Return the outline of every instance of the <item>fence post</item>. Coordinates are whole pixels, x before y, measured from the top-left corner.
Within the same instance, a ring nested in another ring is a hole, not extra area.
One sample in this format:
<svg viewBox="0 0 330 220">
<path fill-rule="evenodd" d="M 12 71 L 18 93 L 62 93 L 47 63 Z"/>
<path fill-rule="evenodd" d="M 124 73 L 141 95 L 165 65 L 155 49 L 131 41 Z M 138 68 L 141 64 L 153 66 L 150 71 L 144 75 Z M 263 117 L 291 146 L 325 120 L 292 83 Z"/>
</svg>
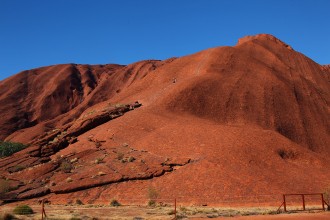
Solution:
<svg viewBox="0 0 330 220">
<path fill-rule="evenodd" d="M 41 220 L 44 220 L 44 199 L 42 199 L 42 211 L 41 209 L 42 215 Z"/>
<path fill-rule="evenodd" d="M 283 194 L 283 198 L 284 212 L 288 211 L 286 209 L 286 199 L 285 201 L 286 197 L 285 199 L 285 194 Z"/>
<path fill-rule="evenodd" d="M 175 207 L 174 213 L 175 217 L 174 219 L 176 220 L 177 218 L 177 210 L 176 197 L 174 202 L 175 204 L 174 203 Z"/>
<path fill-rule="evenodd" d="M 321 194 L 322 204 L 322 208 L 325 212 L 325 208 L 324 201 L 325 203 L 323 193 Z"/>
<path fill-rule="evenodd" d="M 45 199 L 42 199 L 42 211 L 41 209 L 42 213 L 41 220 L 45 220 L 43 219 L 47 217 L 44 206 Z"/>
<path fill-rule="evenodd" d="M 303 205 L 303 209 L 305 212 L 305 201 L 304 194 L 302 194 L 302 199 Z"/>
</svg>

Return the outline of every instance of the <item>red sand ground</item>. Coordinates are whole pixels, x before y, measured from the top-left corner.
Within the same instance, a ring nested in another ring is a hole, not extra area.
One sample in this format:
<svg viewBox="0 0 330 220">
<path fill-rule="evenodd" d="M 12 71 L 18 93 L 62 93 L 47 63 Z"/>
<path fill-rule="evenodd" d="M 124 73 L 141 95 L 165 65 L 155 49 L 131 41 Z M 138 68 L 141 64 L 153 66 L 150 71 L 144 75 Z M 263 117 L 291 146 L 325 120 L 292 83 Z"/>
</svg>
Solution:
<svg viewBox="0 0 330 220">
<path fill-rule="evenodd" d="M 26 71 L 0 82 L 1 139 L 33 143 L 35 149 L 41 134 L 59 131 L 64 135 L 70 131 L 70 126 L 75 126 L 90 116 L 91 123 L 102 110 L 120 103 L 131 103 L 138 100 L 143 106 L 78 135 L 77 141 L 56 152 L 49 158 L 44 155 L 45 163 L 39 160 L 31 167 L 33 157 L 29 157 L 28 150 L 10 158 L 0 160 L 0 176 L 7 178 L 15 184 L 20 181 L 19 196 L 45 196 L 55 203 L 65 203 L 77 197 L 85 203 L 108 203 L 113 197 L 125 203 L 145 203 L 148 199 L 148 188 L 155 188 L 160 199 L 172 201 L 174 197 L 184 204 L 263 204 L 280 205 L 282 193 L 321 192 L 329 185 L 330 128 L 329 105 L 330 100 L 329 67 L 319 65 L 272 36 L 264 34 L 240 39 L 236 46 L 212 48 L 189 56 L 161 61 L 143 61 L 127 66 L 111 65 L 97 66 L 69 64 L 47 67 Z M 74 160 L 71 172 L 65 174 L 59 167 L 60 157 L 69 161 Z M 9 174 L 8 169 L 14 167 L 22 163 L 30 168 Z M 132 162 L 120 162 L 119 154 L 125 158 L 134 157 Z M 99 164 L 94 161 L 104 157 L 104 163 Z"/>
<path fill-rule="evenodd" d="M 259 216 L 245 216 L 233 217 L 229 219 L 237 220 L 326 220 L 330 219 L 330 213 L 314 213 L 310 214 L 283 214 L 279 215 Z M 219 219 L 227 219 L 229 218 L 216 218 Z"/>
</svg>

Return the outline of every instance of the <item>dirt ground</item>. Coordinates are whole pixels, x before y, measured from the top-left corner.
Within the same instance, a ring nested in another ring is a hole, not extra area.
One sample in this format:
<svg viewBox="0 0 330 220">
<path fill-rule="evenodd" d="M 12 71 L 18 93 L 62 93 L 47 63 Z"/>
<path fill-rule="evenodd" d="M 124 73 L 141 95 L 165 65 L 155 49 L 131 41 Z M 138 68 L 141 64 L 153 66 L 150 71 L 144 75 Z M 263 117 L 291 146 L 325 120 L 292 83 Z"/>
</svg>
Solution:
<svg viewBox="0 0 330 220">
<path fill-rule="evenodd" d="M 287 214 L 271 215 L 267 215 L 247 216 L 239 216 L 231 218 L 229 219 L 236 220 L 326 220 L 330 219 L 330 214 L 329 212 L 326 212 L 322 213 L 301 213 Z M 217 219 L 221 219 L 223 218 L 219 218 Z"/>
<path fill-rule="evenodd" d="M 99 219 L 106 220 L 148 220 L 159 220 L 174 219 L 174 206 L 159 206 L 155 207 L 139 206 L 124 206 L 114 207 L 94 205 L 45 205 L 45 211 L 48 217 L 45 219 L 60 220 L 72 219 L 93 220 Z M 194 207 L 182 207 L 177 207 L 177 219 L 190 219 L 199 220 L 211 218 L 218 219 L 247 220 L 255 219 L 259 220 L 325 220 L 330 219 L 330 212 L 322 212 L 324 211 L 313 212 L 282 214 L 276 214 L 276 207 L 254 208 L 238 208 Z M 14 216 L 18 219 L 26 220 L 29 219 L 41 219 L 41 205 L 30 205 L 36 214 L 26 216 L 18 215 Z M 11 213 L 15 206 L 16 205 L 5 205 L 0 208 L 2 214 L 7 213 Z"/>
</svg>

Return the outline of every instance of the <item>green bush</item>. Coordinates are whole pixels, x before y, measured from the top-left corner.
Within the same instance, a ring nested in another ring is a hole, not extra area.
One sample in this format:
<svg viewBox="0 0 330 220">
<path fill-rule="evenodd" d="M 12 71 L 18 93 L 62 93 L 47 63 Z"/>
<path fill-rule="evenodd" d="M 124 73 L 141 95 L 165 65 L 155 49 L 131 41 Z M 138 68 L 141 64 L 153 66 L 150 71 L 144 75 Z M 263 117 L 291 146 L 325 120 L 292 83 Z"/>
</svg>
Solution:
<svg viewBox="0 0 330 220">
<path fill-rule="evenodd" d="M 27 215 L 32 214 L 34 213 L 32 209 L 32 208 L 27 205 L 19 205 L 15 207 L 13 211 L 14 214 L 21 215 Z"/>
<path fill-rule="evenodd" d="M 0 158 L 3 157 L 7 157 L 12 155 L 13 154 L 26 148 L 27 146 L 21 143 L 10 142 L 0 141 Z"/>
<path fill-rule="evenodd" d="M 114 199 L 110 202 L 110 206 L 117 207 L 122 205 L 115 199 Z"/>
</svg>

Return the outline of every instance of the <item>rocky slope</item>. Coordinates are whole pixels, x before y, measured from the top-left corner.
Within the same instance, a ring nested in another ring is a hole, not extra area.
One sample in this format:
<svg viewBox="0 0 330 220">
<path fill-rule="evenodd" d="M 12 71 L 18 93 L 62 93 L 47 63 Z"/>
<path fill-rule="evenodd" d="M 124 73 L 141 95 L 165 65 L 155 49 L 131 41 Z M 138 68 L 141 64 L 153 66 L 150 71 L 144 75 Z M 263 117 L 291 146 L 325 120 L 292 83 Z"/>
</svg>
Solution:
<svg viewBox="0 0 330 220">
<path fill-rule="evenodd" d="M 9 200 L 46 197 L 55 203 L 68 203 L 78 198 L 85 203 L 107 203 L 113 198 L 129 203 L 144 203 L 148 198 L 148 189 L 153 188 L 162 200 L 178 198 L 183 202 L 197 204 L 211 203 L 220 204 L 233 200 L 235 204 L 247 202 L 279 202 L 281 193 L 316 192 L 322 191 L 330 180 L 329 170 L 330 142 L 329 133 L 330 129 L 329 112 L 330 90 L 328 66 L 321 66 L 273 36 L 263 34 L 241 38 L 236 46 L 212 48 L 192 55 L 162 61 L 148 60 L 126 66 L 112 65 L 59 65 L 26 71 L 0 82 L 0 105 L 2 116 L 0 122 L 1 138 L 31 144 L 28 148 L 10 157 L 0 159 L 0 177 L 11 186 L 11 190 L 1 196 Z"/>
</svg>

